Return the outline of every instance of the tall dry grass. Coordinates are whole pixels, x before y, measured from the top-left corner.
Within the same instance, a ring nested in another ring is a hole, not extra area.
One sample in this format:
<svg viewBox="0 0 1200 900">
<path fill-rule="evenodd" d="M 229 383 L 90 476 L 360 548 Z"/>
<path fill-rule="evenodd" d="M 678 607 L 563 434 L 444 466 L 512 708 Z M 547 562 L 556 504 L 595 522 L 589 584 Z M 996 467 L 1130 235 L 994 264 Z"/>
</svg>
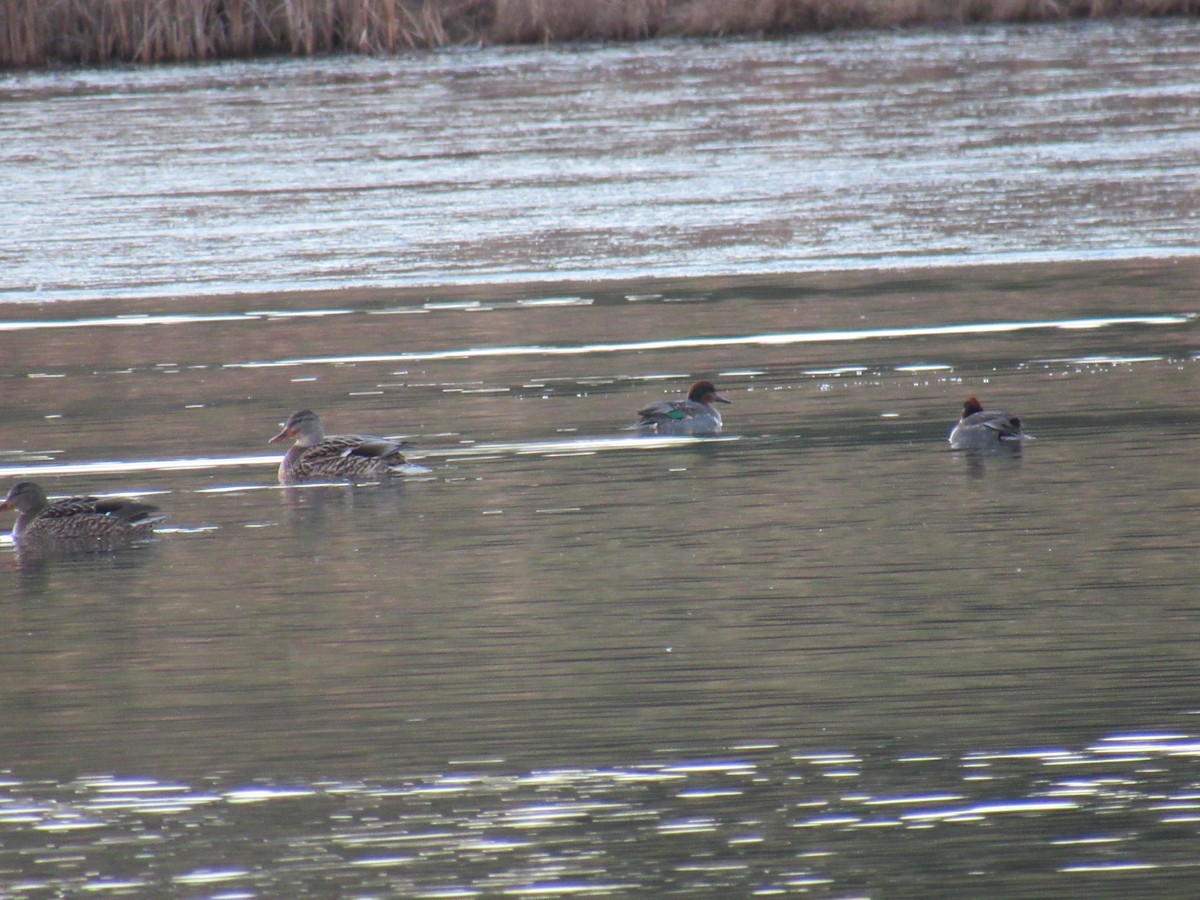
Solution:
<svg viewBox="0 0 1200 900">
<path fill-rule="evenodd" d="M 991 21 L 1025 21 L 1120 15 L 1194 15 L 1200 12 L 1200 0 L 0 0 L 0 68 L 20 68 L 59 64 L 147 63 L 275 54 L 311 55 L 343 52 L 377 54 L 471 42 L 514 43 L 645 38 L 664 35 L 713 36 L 740 34 L 777 34 L 816 30 Z"/>
<path fill-rule="evenodd" d="M 430 48 L 473 39 L 480 7 L 487 5 L 476 0 L 163 0 L 0 0 L 0 67 L 30 67 L 53 63 L 100 64 L 115 62 L 161 62 L 272 54 L 315 54 L 343 52 L 382 54 L 417 48 Z"/>
</svg>

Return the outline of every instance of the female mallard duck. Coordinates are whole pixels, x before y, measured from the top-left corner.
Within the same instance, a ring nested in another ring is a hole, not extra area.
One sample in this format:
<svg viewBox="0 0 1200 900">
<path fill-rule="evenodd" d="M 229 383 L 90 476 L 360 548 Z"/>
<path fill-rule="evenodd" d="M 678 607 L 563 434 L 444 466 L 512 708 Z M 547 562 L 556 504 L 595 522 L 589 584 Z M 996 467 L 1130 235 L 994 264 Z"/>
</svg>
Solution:
<svg viewBox="0 0 1200 900">
<path fill-rule="evenodd" d="M 314 411 L 303 409 L 292 414 L 279 433 L 270 439 L 271 444 L 295 438 L 295 444 L 288 450 L 279 466 L 279 481 L 285 485 L 309 481 L 338 480 L 378 480 L 407 463 L 400 451 L 404 444 L 387 438 L 358 435 L 325 435 L 322 423 Z"/>
<path fill-rule="evenodd" d="M 18 515 L 13 531 L 13 541 L 19 545 L 64 544 L 74 546 L 86 544 L 108 546 L 125 543 L 151 534 L 155 525 L 165 517 L 156 506 L 118 497 L 100 498 L 89 496 L 71 497 L 50 502 L 42 488 L 35 483 L 26 481 L 14 485 L 0 506 L 0 510 L 16 509 Z"/>
<path fill-rule="evenodd" d="M 713 383 L 708 381 L 699 381 L 693 384 L 686 399 L 653 403 L 638 411 L 639 419 L 636 428 L 655 430 L 658 434 L 673 435 L 714 434 L 720 433 L 723 423 L 720 413 L 712 404 L 732 402 L 719 395 Z"/>
<path fill-rule="evenodd" d="M 985 410 L 977 399 L 972 396 L 965 401 L 961 418 L 951 431 L 948 439 L 953 449 L 984 449 L 1021 441 L 1029 436 L 1022 431 L 1021 419 L 998 410 Z"/>
</svg>

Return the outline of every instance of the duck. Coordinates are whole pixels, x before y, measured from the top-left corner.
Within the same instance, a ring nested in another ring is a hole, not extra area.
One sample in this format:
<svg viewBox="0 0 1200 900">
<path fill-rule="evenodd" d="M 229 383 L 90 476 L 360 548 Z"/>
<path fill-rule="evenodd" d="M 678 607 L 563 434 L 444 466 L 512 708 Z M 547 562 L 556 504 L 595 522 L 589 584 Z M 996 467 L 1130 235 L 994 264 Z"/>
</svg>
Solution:
<svg viewBox="0 0 1200 900">
<path fill-rule="evenodd" d="M 720 395 L 711 381 L 701 380 L 692 384 L 686 399 L 655 402 L 638 411 L 639 420 L 634 427 L 647 430 L 654 429 L 658 434 L 673 435 L 716 434 L 722 431 L 723 422 L 721 414 L 712 404 L 717 403 L 728 404 L 732 402 Z"/>
<path fill-rule="evenodd" d="M 971 395 L 964 403 L 962 415 L 959 421 L 950 432 L 948 439 L 953 449 L 984 449 L 1018 442 L 1029 437 L 1023 430 L 1020 418 L 998 410 L 985 410 L 978 399 Z"/>
<path fill-rule="evenodd" d="M 302 409 L 293 413 L 283 425 L 282 430 L 268 441 L 272 444 L 294 439 L 294 443 L 281 461 L 278 472 L 279 482 L 286 485 L 312 481 L 345 480 L 375 480 L 385 477 L 399 467 L 406 465 L 406 460 L 400 451 L 407 444 L 387 438 L 354 434 L 346 435 L 326 435 L 320 418 L 311 409 Z"/>
<path fill-rule="evenodd" d="M 165 516 L 157 506 L 120 497 L 74 496 L 51 502 L 42 488 L 34 482 L 24 481 L 14 485 L 0 506 L 0 510 L 16 510 L 18 514 L 12 533 L 14 542 L 19 546 L 40 545 L 59 545 L 78 546 L 87 544 L 105 547 L 129 543 L 139 538 L 148 537 Z"/>
</svg>

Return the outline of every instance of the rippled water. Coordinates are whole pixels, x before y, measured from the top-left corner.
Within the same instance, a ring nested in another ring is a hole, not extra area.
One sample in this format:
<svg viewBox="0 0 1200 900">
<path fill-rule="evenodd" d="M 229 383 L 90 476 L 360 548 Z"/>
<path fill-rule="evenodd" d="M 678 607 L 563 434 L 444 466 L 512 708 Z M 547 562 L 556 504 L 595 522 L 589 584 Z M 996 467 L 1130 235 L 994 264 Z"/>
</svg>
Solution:
<svg viewBox="0 0 1200 900">
<path fill-rule="evenodd" d="M 8 864 L 27 858 L 28 879 L 14 889 L 33 894 L 52 885 L 119 896 L 149 892 L 187 896 L 376 895 L 427 897 L 693 895 L 755 896 L 896 894 L 906 896 L 1187 895 L 1196 880 L 1195 834 L 1200 795 L 1177 784 L 1194 774 L 1200 743 L 1178 735 L 1112 736 L 1077 751 L 1050 749 L 949 758 L 927 756 L 896 758 L 840 752 L 795 755 L 767 745 L 733 747 L 726 756 L 597 769 L 548 769 L 517 776 L 482 775 L 472 771 L 390 780 L 323 781 L 306 787 L 230 787 L 91 777 L 77 779 L 67 801 L 40 785 L 6 785 L 0 826 L 35 836 L 29 846 L 53 842 L 56 849 L 30 861 L 30 848 L 7 844 L 0 856 Z M 207 835 L 205 853 L 194 853 L 187 829 Z M 1132 768 L 1144 772 L 1137 780 L 1111 774 Z M 1146 833 L 1154 835 L 1152 857 L 1145 850 Z"/>
<path fill-rule="evenodd" d="M 155 896 L 1191 896 L 1197 876 L 1199 631 L 1195 597 L 1197 285 L 1192 172 L 1196 117 L 1172 64 L 1198 47 L 1190 22 L 1116 25 L 720 44 L 471 52 L 400 61 L 290 62 L 7 78 L 3 98 L 44 116 L 27 134 L 75 161 L 9 142 L 0 163 L 23 200 L 3 207 L 8 303 L 0 304 L 0 481 L 34 478 L 56 495 L 85 491 L 144 495 L 170 514 L 161 538 L 135 551 L 45 560 L 0 543 L 0 894 Z M 278 488 L 271 434 L 299 406 L 318 409 L 331 429 L 407 436 L 424 471 L 382 486 Z M 919 105 L 921 91 L 867 77 L 883 61 L 978 94 L 970 129 L 946 130 L 956 88 L 909 119 L 876 116 L 875 170 L 812 148 L 773 185 L 745 176 L 792 144 L 825 146 L 832 122 L 865 155 L 867 125 L 843 92 Z M 709 376 L 732 401 L 720 439 L 646 439 L 626 430 L 637 408 Z M 1034 438 L 1015 454 L 952 453 L 944 439 L 967 393 L 1020 415 Z M 777 98 L 728 115 L 728 96 L 811 75 L 824 71 L 825 118 Z M 197 109 L 261 115 L 261 145 L 234 129 L 186 130 Z M 1105 101 L 1036 107 L 996 69 Z M 426 141 L 392 158 L 336 122 L 351 119 Z M 648 87 L 679 124 L 668 153 L 636 102 Z M 193 232 L 179 231 L 174 178 L 198 183 Z M 99 121 L 113 102 L 141 124 L 145 149 Z M 580 227 L 544 246 L 529 221 L 577 215 Z M 968 175 L 978 134 L 991 134 L 992 185 Z M 1119 171 L 1086 217 L 1063 197 Z M 228 158 L 226 194 L 195 174 L 206 153 Z M 386 167 L 420 160 L 413 182 L 366 190 Z M 444 98 L 450 90 L 495 100 L 495 122 Z M 514 203 L 521 172 L 538 171 L 545 204 Z M 444 119 L 395 94 L 443 97 Z M 794 178 L 861 192 L 796 194 Z M 804 229 L 775 242 L 775 207 Z M 737 241 L 704 231 L 724 210 Z M 363 189 L 326 196 L 332 172 Z M 467 121 L 496 129 L 481 150 Z M 665 159 L 687 177 L 654 180 Z M 810 238 L 842 233 L 844 253 Z M 597 240 L 606 227 L 646 241 Z M 565 144 L 538 137 L 550 121 Z"/>
<path fill-rule="evenodd" d="M 919 263 L 1193 254 L 1200 225 L 1200 162 L 1195 151 L 1200 120 L 1193 74 L 1200 66 L 1200 26 L 1193 20 L 824 36 L 773 42 L 703 42 L 449 52 L 391 60 L 346 59 L 0 76 L 0 171 L 7 193 L 0 239 L 0 297 L 56 299 L 478 281 L 778 272 Z"/>
<path fill-rule="evenodd" d="M 1 740 L 12 778 L 0 797 L 1 867 L 11 888 L 237 895 L 390 891 L 408 896 L 767 892 L 944 894 L 974 889 L 1018 896 L 1177 888 L 1194 873 L 1196 771 L 1195 458 L 1195 261 L 847 275 L 598 286 L 549 304 L 532 289 L 474 289 L 470 305 L 429 303 L 424 292 L 346 296 L 338 314 L 277 317 L 244 300 L 184 323 L 24 318 L 7 388 L 5 480 L 34 477 L 58 492 L 86 489 L 147 494 L 172 514 L 166 535 L 142 551 L 47 562 L 7 551 Z M 429 472 L 389 485 L 279 490 L 266 439 L 297 405 L 315 406 L 335 428 L 407 435 Z M 649 440 L 622 430 L 640 404 L 710 374 L 733 401 L 722 439 Z M 1018 456 L 951 453 L 944 437 L 968 391 L 1020 412 L 1034 438 Z M 649 348 L 629 335 L 676 334 Z"/>
</svg>

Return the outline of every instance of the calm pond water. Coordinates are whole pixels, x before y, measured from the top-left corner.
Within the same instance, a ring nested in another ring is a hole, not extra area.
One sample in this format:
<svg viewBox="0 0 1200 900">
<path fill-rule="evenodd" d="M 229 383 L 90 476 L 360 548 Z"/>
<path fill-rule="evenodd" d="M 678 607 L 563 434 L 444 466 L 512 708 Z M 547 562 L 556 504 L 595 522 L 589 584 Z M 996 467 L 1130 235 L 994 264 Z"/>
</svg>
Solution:
<svg viewBox="0 0 1200 900">
<path fill-rule="evenodd" d="M 1200 113 L 1190 92 L 1200 30 L 1189 22 L 624 47 L 467 51 L 411 59 L 251 63 L 171 69 L 8 76 L 0 83 L 0 172 L 11 186 L 2 231 L 0 482 L 34 478 L 56 495 L 85 491 L 144 495 L 170 513 L 162 536 L 132 552 L 42 560 L 0 542 L 0 896 L 360 897 L 757 896 L 1193 896 L 1200 877 L 1200 565 L 1195 554 L 1198 336 L 1196 213 Z M 424 471 L 381 485 L 278 488 L 271 434 L 300 406 L 316 408 L 331 429 L 407 436 Z M 681 392 L 697 377 L 711 377 L 732 401 L 720 439 L 652 439 L 625 430 L 642 404 Z M 952 453 L 944 440 L 968 393 L 1020 415 L 1033 438 L 1018 453 Z"/>
</svg>

